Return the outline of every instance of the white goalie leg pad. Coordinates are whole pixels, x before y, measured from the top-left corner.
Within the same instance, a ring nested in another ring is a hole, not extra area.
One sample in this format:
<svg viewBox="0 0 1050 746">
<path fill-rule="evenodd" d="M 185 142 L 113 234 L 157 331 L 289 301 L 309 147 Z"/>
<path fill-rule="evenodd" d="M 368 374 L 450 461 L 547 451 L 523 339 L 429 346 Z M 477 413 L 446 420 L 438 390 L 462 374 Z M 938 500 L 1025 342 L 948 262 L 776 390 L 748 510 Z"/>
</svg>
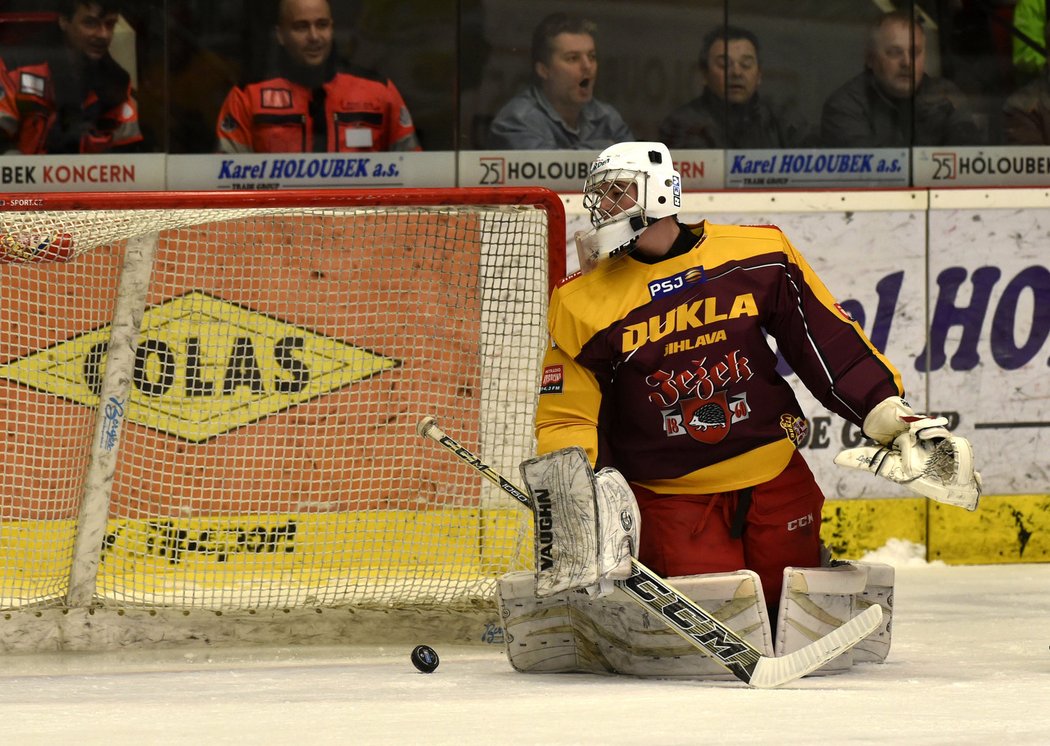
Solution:
<svg viewBox="0 0 1050 746">
<path fill-rule="evenodd" d="M 658 678 L 735 679 L 723 667 L 669 629 L 665 623 L 618 590 L 605 597 L 593 597 L 583 592 L 569 592 L 541 599 L 534 595 L 535 581 L 530 572 L 505 575 L 498 584 L 508 657 L 515 670 L 535 672 L 585 672 Z M 745 571 L 670 578 L 676 588 L 740 634 L 765 655 L 773 655 L 773 644 L 764 597 L 756 573 Z"/>
<path fill-rule="evenodd" d="M 593 629 L 606 631 L 594 639 L 593 645 L 618 673 L 640 677 L 730 680 L 736 679 L 723 666 L 673 632 L 658 616 L 639 606 L 619 590 L 608 598 L 581 598 L 575 603 L 592 623 Z M 766 604 L 758 575 L 750 571 L 742 571 L 673 577 L 667 580 L 681 593 L 723 622 L 765 655 L 773 655 L 773 641 Z"/>
<path fill-rule="evenodd" d="M 891 641 L 895 571 L 892 566 L 880 563 L 849 561 L 819 568 L 785 568 L 785 584 L 781 596 L 776 647 L 777 656 L 790 653 L 826 634 L 873 605 L 881 605 L 883 613 L 881 625 L 854 647 L 819 669 L 817 673 L 837 673 L 846 670 L 854 663 L 883 662 L 889 653 Z"/>
<path fill-rule="evenodd" d="M 880 663 L 885 661 L 890 649 L 891 641 L 895 571 L 893 566 L 885 564 L 850 561 L 850 564 L 867 570 L 867 581 L 864 589 L 856 598 L 856 610 L 859 614 L 872 605 L 880 605 L 883 611 L 882 622 L 876 630 L 853 648 L 854 663 L 873 662 Z"/>
<path fill-rule="evenodd" d="M 793 652 L 828 634 L 847 622 L 861 610 L 857 608 L 856 596 L 864 591 L 867 580 L 867 570 L 844 562 L 836 566 L 817 568 L 784 568 L 784 582 L 779 606 L 776 651 L 777 656 Z M 815 674 L 840 673 L 850 668 L 854 661 L 853 650 L 847 650 L 818 669 Z"/>
<path fill-rule="evenodd" d="M 630 575 L 632 557 L 637 550 L 640 516 L 636 500 L 625 479 L 615 469 L 604 469 L 594 474 L 584 450 L 574 446 L 522 462 L 520 470 L 535 504 L 535 557 L 537 572 L 537 595 L 544 597 L 571 590 L 585 589 L 600 596 L 610 592 L 613 580 L 626 578 Z"/>
<path fill-rule="evenodd" d="M 542 673 L 585 672 L 611 674 L 616 672 L 595 656 L 588 655 L 588 647 L 582 644 L 574 623 L 568 592 L 540 598 L 536 594 L 536 578 L 533 572 L 521 571 L 505 575 L 497 582 L 497 594 L 507 656 L 512 667 L 517 671 Z"/>
</svg>

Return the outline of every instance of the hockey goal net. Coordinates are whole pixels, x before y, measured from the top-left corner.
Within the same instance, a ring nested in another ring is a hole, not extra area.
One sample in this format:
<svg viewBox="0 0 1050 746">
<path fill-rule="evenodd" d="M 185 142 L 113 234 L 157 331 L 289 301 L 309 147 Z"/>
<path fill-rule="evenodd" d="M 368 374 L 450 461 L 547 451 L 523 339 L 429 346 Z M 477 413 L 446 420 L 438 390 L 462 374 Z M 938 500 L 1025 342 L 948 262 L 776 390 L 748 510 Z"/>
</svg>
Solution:
<svg viewBox="0 0 1050 746">
<path fill-rule="evenodd" d="M 532 430 L 550 280 L 563 274 L 565 226 L 560 197 L 543 189 L 40 195 L 0 203 L 0 409 L 4 456 L 0 468 L 0 650 L 28 637 L 33 648 L 81 639 L 109 613 L 140 620 L 138 632 L 107 633 L 122 644 L 150 637 L 177 638 L 155 618 L 164 610 L 200 626 L 206 618 L 241 614 L 259 621 L 306 610 L 314 615 L 309 637 L 323 614 L 360 618 L 362 610 L 491 608 L 496 576 L 531 563 L 528 513 L 414 432 L 418 420 L 428 414 L 504 473 L 513 474 L 534 446 Z M 58 619 L 59 634 L 39 623 L 42 616 Z"/>
</svg>

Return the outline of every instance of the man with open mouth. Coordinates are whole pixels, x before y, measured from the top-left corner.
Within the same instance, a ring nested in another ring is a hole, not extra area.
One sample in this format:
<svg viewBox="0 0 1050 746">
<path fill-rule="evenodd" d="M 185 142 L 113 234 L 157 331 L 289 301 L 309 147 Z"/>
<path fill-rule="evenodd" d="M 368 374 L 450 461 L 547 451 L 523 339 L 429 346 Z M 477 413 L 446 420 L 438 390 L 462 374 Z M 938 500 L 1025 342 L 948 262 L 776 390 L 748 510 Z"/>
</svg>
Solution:
<svg viewBox="0 0 1050 746">
<path fill-rule="evenodd" d="M 492 149 L 576 149 L 599 150 L 615 142 L 633 140 L 634 136 L 615 107 L 593 98 L 598 66 L 595 43 L 596 24 L 591 21 L 562 13 L 555 13 L 543 19 L 535 29 L 532 42 L 533 84 L 504 105 L 492 122 L 486 147 Z"/>
</svg>

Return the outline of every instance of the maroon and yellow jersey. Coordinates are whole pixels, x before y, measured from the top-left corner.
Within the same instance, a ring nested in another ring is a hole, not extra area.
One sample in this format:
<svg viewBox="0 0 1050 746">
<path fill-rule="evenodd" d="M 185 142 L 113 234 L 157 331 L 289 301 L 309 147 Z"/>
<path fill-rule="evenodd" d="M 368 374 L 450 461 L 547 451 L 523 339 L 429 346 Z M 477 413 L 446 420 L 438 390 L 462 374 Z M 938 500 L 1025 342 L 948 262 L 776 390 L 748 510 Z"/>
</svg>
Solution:
<svg viewBox="0 0 1050 746">
<path fill-rule="evenodd" d="M 740 489 L 770 480 L 783 470 L 796 446 L 805 439 L 807 423 L 790 386 L 776 370 L 777 358 L 765 336 L 770 335 L 790 366 L 819 402 L 859 426 L 867 412 L 886 397 L 904 394 L 899 373 L 841 307 L 783 233 L 778 228 L 703 224 L 682 227 L 685 249 L 651 264 L 629 256 L 600 263 L 593 271 L 567 279 L 552 294 L 548 322 L 551 344 L 545 356 L 536 427 L 540 454 L 575 444 L 584 447 L 595 465 L 617 467 L 627 479 L 662 494 L 701 494 Z"/>
</svg>

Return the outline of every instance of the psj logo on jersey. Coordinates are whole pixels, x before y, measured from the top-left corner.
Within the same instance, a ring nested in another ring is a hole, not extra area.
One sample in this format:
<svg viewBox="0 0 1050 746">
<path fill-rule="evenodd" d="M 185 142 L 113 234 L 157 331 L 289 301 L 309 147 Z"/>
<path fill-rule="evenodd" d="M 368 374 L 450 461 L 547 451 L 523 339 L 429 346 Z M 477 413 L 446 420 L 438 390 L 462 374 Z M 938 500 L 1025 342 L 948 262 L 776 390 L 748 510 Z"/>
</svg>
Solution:
<svg viewBox="0 0 1050 746">
<path fill-rule="evenodd" d="M 673 276 L 652 281 L 647 285 L 652 299 L 656 299 L 660 297 L 674 293 L 685 288 L 703 283 L 706 279 L 703 266 L 688 269 Z"/>
</svg>

